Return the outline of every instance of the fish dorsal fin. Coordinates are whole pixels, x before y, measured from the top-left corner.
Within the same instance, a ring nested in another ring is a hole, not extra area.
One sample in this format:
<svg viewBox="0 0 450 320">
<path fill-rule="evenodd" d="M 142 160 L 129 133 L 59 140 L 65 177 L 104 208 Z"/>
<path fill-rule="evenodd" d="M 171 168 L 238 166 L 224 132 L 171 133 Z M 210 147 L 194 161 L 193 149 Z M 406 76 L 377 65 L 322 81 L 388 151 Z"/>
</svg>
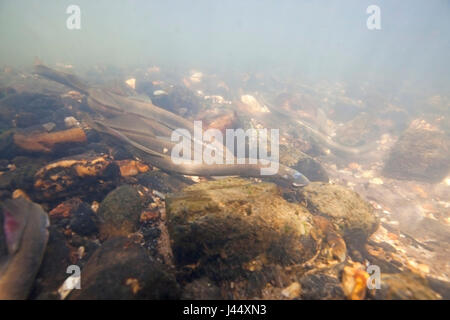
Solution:
<svg viewBox="0 0 450 320">
<path fill-rule="evenodd" d="M 3 226 L 2 226 L 7 246 L 8 252 L 10 255 L 15 253 L 19 250 L 24 230 L 28 221 L 29 216 L 30 206 L 27 200 L 20 198 L 19 199 L 9 200 L 4 201 L 2 205 L 3 222 Z"/>
</svg>

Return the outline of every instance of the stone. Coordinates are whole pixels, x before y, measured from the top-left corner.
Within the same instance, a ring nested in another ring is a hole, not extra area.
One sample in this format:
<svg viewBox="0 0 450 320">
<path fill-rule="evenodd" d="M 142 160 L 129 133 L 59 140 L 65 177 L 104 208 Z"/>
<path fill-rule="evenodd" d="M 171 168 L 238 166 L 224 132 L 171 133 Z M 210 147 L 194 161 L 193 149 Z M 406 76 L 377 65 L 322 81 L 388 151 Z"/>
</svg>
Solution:
<svg viewBox="0 0 450 320">
<path fill-rule="evenodd" d="M 186 300 L 220 300 L 224 298 L 221 295 L 220 288 L 212 281 L 205 277 L 198 279 L 196 279 L 189 283 L 184 286 L 182 294 L 181 299 Z"/>
<path fill-rule="evenodd" d="M 450 170 L 450 140 L 447 134 L 433 127 L 424 121 L 414 121 L 411 125 L 399 138 L 395 145 L 392 148 L 383 169 L 383 173 L 386 177 L 404 180 L 414 180 L 434 183 L 439 182 L 447 176 Z"/>
<path fill-rule="evenodd" d="M 281 291 L 281 294 L 286 298 L 290 299 L 294 299 L 299 297 L 301 293 L 301 286 L 298 282 L 294 282 Z"/>
<path fill-rule="evenodd" d="M 143 209 L 143 203 L 140 195 L 137 189 L 129 185 L 123 185 L 110 192 L 100 204 L 97 214 L 101 220 L 100 232 L 102 238 L 108 237 L 114 235 L 126 235 L 129 233 L 136 231 L 136 228 L 140 220 L 141 213 Z"/>
<path fill-rule="evenodd" d="M 373 207 L 367 202 L 360 197 L 357 193 L 342 186 L 338 185 L 327 184 L 319 182 L 314 182 L 300 190 L 299 198 L 306 206 L 311 213 L 328 218 L 335 226 L 337 231 L 347 242 L 358 243 L 364 243 L 371 234 L 376 231 L 379 223 L 373 212 Z"/>
<path fill-rule="evenodd" d="M 280 163 L 290 167 L 300 172 L 306 176 L 310 181 L 317 181 L 328 182 L 329 180 L 328 174 L 321 164 L 318 161 L 304 153 L 297 148 L 294 148 L 287 145 L 280 145 Z"/>
<path fill-rule="evenodd" d="M 72 215 L 70 222 L 70 226 L 71 230 L 80 235 L 85 236 L 89 236 L 94 234 L 98 232 L 97 217 L 88 204 L 83 202 L 76 207 Z"/>
<path fill-rule="evenodd" d="M 214 279 L 232 279 L 243 275 L 249 268 L 245 266 L 255 259 L 257 263 L 288 265 L 305 262 L 315 254 L 317 233 L 311 214 L 300 205 L 288 202 L 282 198 L 276 185 L 271 183 L 255 183 L 250 180 L 238 178 L 228 178 L 220 180 L 201 183 L 187 187 L 184 191 L 166 196 L 167 223 L 176 264 L 180 266 L 195 264 Z"/>
<path fill-rule="evenodd" d="M 302 300 L 342 300 L 346 298 L 342 289 L 340 281 L 336 277 L 321 273 L 313 274 L 307 275 L 301 278 L 299 282 L 300 282 L 302 290 L 301 295 Z"/>
<path fill-rule="evenodd" d="M 66 269 L 69 265 L 73 264 L 70 259 L 70 248 L 67 244 L 64 234 L 55 226 L 50 226 L 49 231 L 49 238 L 46 250 L 38 273 L 36 277 L 35 284 L 30 296 L 31 299 L 57 299 L 57 289 L 69 275 L 66 273 Z"/>
<path fill-rule="evenodd" d="M 39 169 L 44 163 L 42 159 L 38 158 L 30 158 L 20 156 L 22 157 L 15 157 L 12 161 L 15 167 L 15 169 L 6 172 L 0 176 L 0 189 L 6 189 L 12 191 L 16 189 L 21 189 L 27 191 L 33 189 L 33 183 L 35 176 Z"/>
<path fill-rule="evenodd" d="M 81 290 L 73 290 L 69 297 L 70 300 L 112 299 L 116 300 L 135 299 L 147 299 L 151 300 L 164 299 L 178 299 L 180 295 L 180 290 L 174 276 L 168 272 L 166 267 L 158 262 L 151 259 L 144 248 L 123 237 L 117 237 L 108 240 L 91 256 L 81 272 L 82 276 L 81 281 Z"/>
</svg>

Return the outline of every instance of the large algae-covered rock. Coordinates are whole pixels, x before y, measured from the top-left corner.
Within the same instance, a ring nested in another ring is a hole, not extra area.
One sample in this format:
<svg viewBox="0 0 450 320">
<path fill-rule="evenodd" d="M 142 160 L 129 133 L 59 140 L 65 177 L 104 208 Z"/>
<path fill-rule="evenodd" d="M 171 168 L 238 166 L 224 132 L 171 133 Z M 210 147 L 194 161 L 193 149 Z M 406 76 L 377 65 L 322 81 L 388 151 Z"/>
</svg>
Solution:
<svg viewBox="0 0 450 320">
<path fill-rule="evenodd" d="M 378 225 L 378 221 L 376 217 L 373 213 L 373 209 L 371 205 L 362 199 L 357 193 L 342 186 L 322 183 L 318 182 L 313 182 L 300 191 L 300 197 L 311 213 L 323 216 L 330 219 L 336 227 L 337 231 L 349 241 L 352 242 L 365 241 L 376 229 Z"/>
<path fill-rule="evenodd" d="M 438 182 L 444 178 L 448 173 L 450 169 L 450 140 L 448 135 L 424 121 L 414 121 L 411 125 L 400 137 L 397 142 L 393 147 L 385 164 L 383 172 L 385 176 L 397 179 L 414 180 L 432 182 Z"/>
<path fill-rule="evenodd" d="M 103 238 L 114 235 L 126 235 L 129 233 L 134 231 L 139 221 L 140 215 L 143 208 L 143 203 L 139 193 L 138 189 L 129 185 L 122 185 L 109 193 L 101 203 L 98 211 L 98 215 L 102 221 L 100 232 Z"/>
<path fill-rule="evenodd" d="M 177 265 L 197 264 L 208 269 L 214 278 L 231 279 L 237 276 L 243 268 L 248 270 L 257 269 L 259 261 L 255 266 L 248 262 L 258 257 L 266 264 L 274 263 L 284 265 L 305 262 L 315 254 L 317 236 L 312 215 L 300 205 L 287 202 L 280 195 L 276 185 L 269 183 L 255 183 L 249 180 L 237 178 L 230 178 L 221 180 L 206 182 L 187 187 L 180 193 L 169 195 L 166 199 L 166 206 L 169 232 L 172 242 L 172 248 Z"/>
</svg>

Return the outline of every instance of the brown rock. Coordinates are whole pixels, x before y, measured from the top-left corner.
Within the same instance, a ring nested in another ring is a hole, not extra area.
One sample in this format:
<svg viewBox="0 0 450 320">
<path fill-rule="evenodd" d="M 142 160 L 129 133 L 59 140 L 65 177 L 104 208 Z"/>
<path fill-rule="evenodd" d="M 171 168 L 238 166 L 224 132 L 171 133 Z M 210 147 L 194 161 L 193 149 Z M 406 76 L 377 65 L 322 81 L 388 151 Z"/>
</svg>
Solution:
<svg viewBox="0 0 450 320">
<path fill-rule="evenodd" d="M 383 169 L 384 176 L 399 179 L 425 181 L 434 183 L 443 180 L 450 170 L 450 140 L 448 135 L 427 123 L 423 121 L 414 121 L 411 125 L 400 137 L 397 142 L 393 147 Z"/>
</svg>

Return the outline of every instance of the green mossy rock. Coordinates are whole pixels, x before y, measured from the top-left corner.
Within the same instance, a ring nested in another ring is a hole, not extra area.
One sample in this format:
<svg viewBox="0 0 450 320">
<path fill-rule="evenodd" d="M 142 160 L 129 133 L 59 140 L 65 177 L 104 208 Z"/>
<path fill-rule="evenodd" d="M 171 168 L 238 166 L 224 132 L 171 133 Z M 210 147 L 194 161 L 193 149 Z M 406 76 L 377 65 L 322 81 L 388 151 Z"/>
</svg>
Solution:
<svg viewBox="0 0 450 320">
<path fill-rule="evenodd" d="M 312 257 L 316 251 L 315 229 L 311 214 L 300 205 L 291 203 L 282 198 L 276 185 L 269 183 L 255 183 L 250 180 L 238 178 L 228 178 L 215 181 L 201 183 L 185 188 L 181 193 L 171 194 L 166 197 L 167 223 L 172 243 L 172 247 L 176 263 L 180 266 L 197 263 L 214 279 L 232 279 L 241 274 L 243 264 L 257 258 L 267 263 L 286 265 L 304 262 Z"/>
<path fill-rule="evenodd" d="M 364 241 L 378 228 L 378 220 L 374 214 L 372 206 L 360 197 L 357 193 L 342 186 L 323 183 L 318 182 L 314 182 L 303 188 L 300 192 L 300 199 L 312 214 L 324 216 L 333 222 L 339 234 L 343 236 L 348 242 L 355 242 Z"/>
<path fill-rule="evenodd" d="M 103 239 L 113 235 L 126 235 L 134 231 L 139 221 L 141 212 L 143 208 L 142 200 L 136 188 L 129 185 L 122 185 L 109 193 L 101 203 L 98 210 L 98 215 L 102 222 L 100 229 L 100 232 Z"/>
<path fill-rule="evenodd" d="M 441 181 L 450 172 L 450 140 L 448 134 L 438 131 L 414 128 L 409 128 L 402 134 L 397 142 L 393 147 L 383 169 L 383 174 L 387 177 L 398 179 L 424 181 L 434 183 Z"/>
</svg>

